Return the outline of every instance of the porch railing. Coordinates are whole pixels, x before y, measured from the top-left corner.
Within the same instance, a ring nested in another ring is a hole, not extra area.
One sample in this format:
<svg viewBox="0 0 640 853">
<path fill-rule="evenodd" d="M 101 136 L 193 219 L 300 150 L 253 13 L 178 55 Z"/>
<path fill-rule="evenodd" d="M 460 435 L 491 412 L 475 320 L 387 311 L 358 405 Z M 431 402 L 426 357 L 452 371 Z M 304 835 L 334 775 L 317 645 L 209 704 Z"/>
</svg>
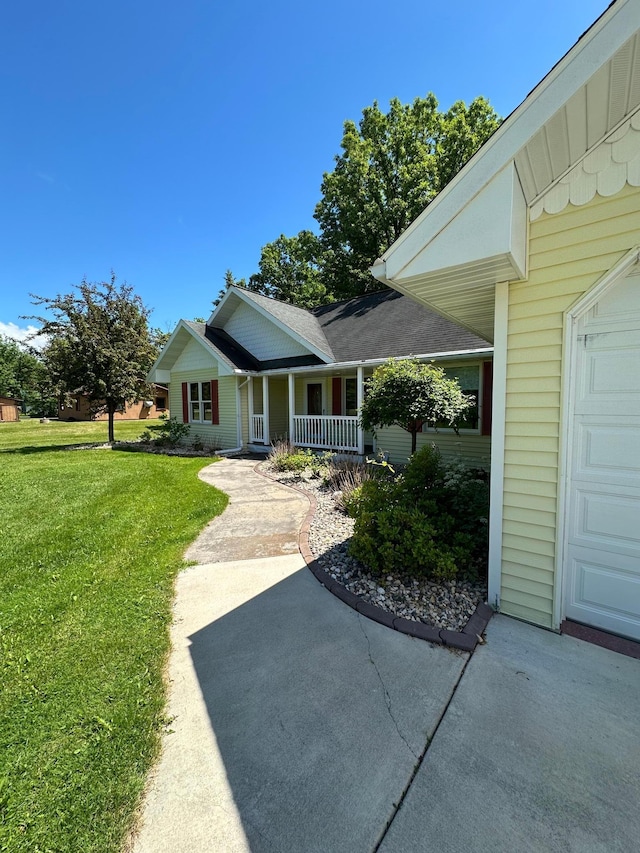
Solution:
<svg viewBox="0 0 640 853">
<path fill-rule="evenodd" d="M 292 440 L 295 445 L 320 449 L 354 451 L 358 452 L 358 417 L 344 416 L 322 416 L 310 415 L 304 416 L 294 415 L 293 420 L 294 432 Z"/>
<path fill-rule="evenodd" d="M 250 442 L 264 442 L 264 414 L 253 414 L 250 419 Z"/>
</svg>

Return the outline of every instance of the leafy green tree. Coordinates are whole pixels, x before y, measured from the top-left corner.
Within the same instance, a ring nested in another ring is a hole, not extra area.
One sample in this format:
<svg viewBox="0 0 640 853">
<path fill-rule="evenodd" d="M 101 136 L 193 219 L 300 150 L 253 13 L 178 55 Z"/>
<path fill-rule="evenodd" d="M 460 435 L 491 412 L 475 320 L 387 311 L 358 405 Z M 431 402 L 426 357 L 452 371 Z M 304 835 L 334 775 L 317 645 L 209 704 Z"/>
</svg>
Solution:
<svg viewBox="0 0 640 853">
<path fill-rule="evenodd" d="M 460 100 L 445 112 L 439 111 L 436 97 L 431 93 L 424 98 L 416 98 L 412 104 L 403 104 L 397 99 L 391 100 L 388 113 L 382 113 L 377 102 L 365 108 L 358 126 L 351 119 L 345 122 L 340 154 L 336 156 L 334 171 L 325 174 L 321 186 L 322 198 L 316 207 L 314 215 L 320 226 L 324 251 L 321 278 L 325 285 L 328 281 L 338 298 L 344 298 L 380 288 L 368 271 L 374 262 L 401 234 L 455 175 L 470 157 L 497 128 L 501 120 L 487 101 L 479 96 L 468 107 Z"/>
<path fill-rule="evenodd" d="M 368 431 L 379 427 L 397 425 L 411 434 L 411 454 L 416 452 L 417 434 L 425 424 L 433 426 L 444 423 L 455 428 L 456 422 L 474 403 L 473 397 L 464 395 L 457 381 L 447 377 L 443 369 L 432 364 L 422 363 L 415 359 L 391 359 L 377 368 L 367 383 L 365 397 L 359 416 L 363 428 Z"/>
<path fill-rule="evenodd" d="M 324 252 L 319 238 L 310 230 L 304 230 L 292 237 L 287 237 L 283 234 L 274 241 L 262 247 L 258 273 L 251 276 L 249 285 L 251 289 L 285 302 L 309 309 L 333 301 L 333 296 L 323 276 Z"/>
<path fill-rule="evenodd" d="M 45 308 L 53 316 L 31 317 L 42 324 L 41 333 L 49 338 L 50 342 L 43 356 L 52 377 L 68 393 L 79 391 L 86 394 L 94 411 L 108 413 L 108 439 L 111 444 L 114 440 L 114 414 L 118 408 L 134 402 L 148 393 L 147 373 L 153 363 L 157 351 L 150 337 L 148 325 L 149 311 L 129 285 L 116 286 L 116 278 L 113 273 L 109 282 L 89 283 L 85 279 L 70 293 L 50 298 L 33 296 L 34 304 Z"/>
<path fill-rule="evenodd" d="M 31 410 L 43 416 L 54 414 L 56 409 L 56 391 L 41 353 L 33 348 L 9 338 L 0 336 L 0 395 L 14 397 L 22 401 L 25 410 Z"/>
</svg>

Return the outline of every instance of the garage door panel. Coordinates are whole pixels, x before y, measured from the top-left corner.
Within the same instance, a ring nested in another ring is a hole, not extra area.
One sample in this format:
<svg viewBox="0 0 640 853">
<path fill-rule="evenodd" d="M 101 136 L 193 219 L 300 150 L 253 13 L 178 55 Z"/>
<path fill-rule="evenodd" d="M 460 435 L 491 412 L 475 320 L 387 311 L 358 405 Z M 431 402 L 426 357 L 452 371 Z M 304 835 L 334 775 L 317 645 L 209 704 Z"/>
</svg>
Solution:
<svg viewBox="0 0 640 853">
<path fill-rule="evenodd" d="M 597 479 L 636 485 L 640 480 L 640 421 L 633 418 L 592 417 L 588 418 L 577 418 L 575 425 L 575 445 L 574 480 Z"/>
<path fill-rule="evenodd" d="M 584 339 L 583 368 L 576 401 L 576 412 L 594 412 L 594 406 L 621 403 L 637 407 L 640 403 L 640 330 L 625 333 L 589 335 Z"/>
<path fill-rule="evenodd" d="M 640 287 L 640 274 L 635 272 L 621 280 L 603 296 L 587 314 L 583 324 L 591 331 L 596 331 L 601 328 L 607 329 L 613 326 L 624 329 L 627 325 L 633 327 L 634 313 L 629 311 L 629 306 L 633 304 Z"/>
<path fill-rule="evenodd" d="M 596 491 L 592 488 L 588 490 L 577 487 L 575 504 L 576 512 L 574 528 L 575 532 L 570 541 L 574 544 L 599 548 L 640 560 L 640 496 L 631 494 L 627 495 L 620 494 L 620 488 L 615 491 L 604 489 Z"/>
<path fill-rule="evenodd" d="M 633 636 L 637 629 L 637 624 L 640 620 L 640 578 L 633 569 L 631 557 L 625 568 L 623 563 L 616 569 L 604 561 L 600 562 L 593 559 L 593 552 L 585 549 L 584 553 L 577 549 L 573 559 L 572 571 L 573 579 L 570 601 L 573 610 L 572 617 L 617 632 Z"/>
</svg>

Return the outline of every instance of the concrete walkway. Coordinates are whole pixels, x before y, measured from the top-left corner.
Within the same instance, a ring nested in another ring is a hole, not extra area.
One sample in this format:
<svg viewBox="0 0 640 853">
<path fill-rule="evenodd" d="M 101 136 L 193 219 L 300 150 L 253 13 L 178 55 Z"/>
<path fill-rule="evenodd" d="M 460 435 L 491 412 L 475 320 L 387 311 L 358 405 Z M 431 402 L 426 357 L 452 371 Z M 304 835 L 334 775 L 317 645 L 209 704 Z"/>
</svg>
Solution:
<svg viewBox="0 0 640 853">
<path fill-rule="evenodd" d="M 233 853 L 239 851 L 286 853 L 348 853 L 433 851 L 632 851 L 640 837 L 640 661 L 498 616 L 489 623 L 486 646 L 479 647 L 472 657 L 408 637 L 366 619 L 331 595 L 316 581 L 292 546 L 308 505 L 304 497 L 254 474 L 252 460 L 225 460 L 204 470 L 202 477 L 231 495 L 229 509 L 209 525 L 187 555 L 201 563 L 184 571 L 178 579 L 169 673 L 171 726 L 144 805 L 141 830 L 133 846 L 134 853 Z"/>
</svg>

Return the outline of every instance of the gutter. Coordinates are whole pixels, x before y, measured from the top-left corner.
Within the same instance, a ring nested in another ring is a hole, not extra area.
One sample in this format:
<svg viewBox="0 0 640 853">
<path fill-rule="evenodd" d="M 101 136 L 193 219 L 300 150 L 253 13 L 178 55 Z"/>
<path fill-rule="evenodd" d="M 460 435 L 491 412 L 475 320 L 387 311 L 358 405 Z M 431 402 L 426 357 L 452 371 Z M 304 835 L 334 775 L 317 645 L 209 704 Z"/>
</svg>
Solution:
<svg viewBox="0 0 640 853">
<path fill-rule="evenodd" d="M 396 360 L 418 359 L 422 361 L 439 359 L 453 360 L 457 359 L 468 360 L 485 356 L 493 356 L 494 347 L 487 347 L 482 349 L 447 351 L 433 353 L 410 355 L 367 360 L 355 360 L 343 362 L 332 362 L 325 364 L 273 369 L 262 371 L 246 371 L 235 369 L 235 375 L 242 376 L 287 375 L 291 373 L 325 373 L 329 370 L 341 370 L 369 366 L 374 367 L 382 365 L 391 359 Z"/>
</svg>

